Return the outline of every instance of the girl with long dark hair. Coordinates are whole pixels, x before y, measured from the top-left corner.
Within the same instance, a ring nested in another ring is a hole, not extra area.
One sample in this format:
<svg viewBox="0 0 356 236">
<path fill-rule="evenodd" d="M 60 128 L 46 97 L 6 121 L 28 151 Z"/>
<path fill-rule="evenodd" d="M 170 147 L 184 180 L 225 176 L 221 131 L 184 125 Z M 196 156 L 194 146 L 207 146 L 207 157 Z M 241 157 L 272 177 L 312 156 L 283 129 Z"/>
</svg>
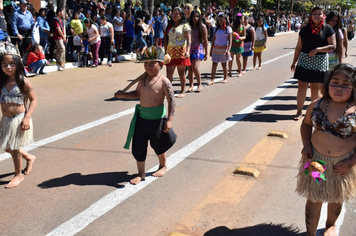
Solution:
<svg viewBox="0 0 356 236">
<path fill-rule="evenodd" d="M 197 10 L 193 10 L 190 16 L 189 22 L 192 29 L 192 44 L 190 50 L 190 55 L 191 65 L 189 68 L 189 80 L 190 86 L 187 91 L 189 92 L 193 91 L 193 73 L 198 83 L 198 87 L 196 92 L 200 92 L 202 90 L 201 75 L 199 68 L 200 61 L 207 60 L 208 41 L 207 40 L 207 30 L 206 26 L 202 23 L 202 19 L 201 15 Z"/>
</svg>

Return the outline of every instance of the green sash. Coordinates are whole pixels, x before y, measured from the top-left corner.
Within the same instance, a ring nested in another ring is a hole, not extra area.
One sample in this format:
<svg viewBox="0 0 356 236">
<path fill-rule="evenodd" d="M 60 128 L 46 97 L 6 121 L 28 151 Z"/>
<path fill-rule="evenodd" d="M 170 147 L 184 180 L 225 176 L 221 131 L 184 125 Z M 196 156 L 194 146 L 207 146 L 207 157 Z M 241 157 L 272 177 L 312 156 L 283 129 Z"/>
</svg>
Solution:
<svg viewBox="0 0 356 236">
<path fill-rule="evenodd" d="M 124 148 L 129 150 L 130 143 L 135 131 L 135 127 L 137 118 L 138 115 L 142 118 L 149 120 L 155 120 L 163 118 L 166 114 L 166 110 L 164 104 L 154 107 L 141 107 L 138 103 L 135 108 L 134 116 L 133 117 L 131 121 L 126 141 Z"/>
</svg>

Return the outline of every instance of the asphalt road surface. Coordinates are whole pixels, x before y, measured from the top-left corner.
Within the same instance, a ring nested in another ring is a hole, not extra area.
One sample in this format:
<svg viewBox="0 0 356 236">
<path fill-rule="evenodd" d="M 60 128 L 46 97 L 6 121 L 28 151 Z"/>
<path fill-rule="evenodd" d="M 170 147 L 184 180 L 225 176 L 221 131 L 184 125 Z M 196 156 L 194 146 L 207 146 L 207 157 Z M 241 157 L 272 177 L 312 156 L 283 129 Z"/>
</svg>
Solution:
<svg viewBox="0 0 356 236">
<path fill-rule="evenodd" d="M 168 153 L 168 171 L 163 178 L 155 178 L 149 175 L 157 169 L 158 160 L 153 151 L 149 149 L 146 165 L 147 179 L 136 186 L 127 183 L 137 171 L 136 163 L 129 150 L 123 148 L 134 107 L 139 101 L 118 100 L 112 97 L 115 92 L 143 73 L 143 64 L 130 61 L 113 64 L 112 68 L 101 66 L 97 68 L 80 68 L 50 73 L 45 76 L 31 78 L 38 100 L 38 106 L 33 116 L 36 143 L 27 148 L 37 157 L 32 171 L 18 187 L 10 190 L 0 188 L 0 235 L 88 235 L 159 236 L 177 232 L 189 235 L 221 236 L 228 235 L 260 235 L 265 236 L 284 235 L 305 235 L 304 208 L 305 200 L 295 193 L 297 167 L 300 159 L 301 143 L 299 129 L 301 122 L 292 119 L 296 112 L 296 101 L 297 85 L 290 68 L 297 39 L 297 33 L 288 33 L 269 38 L 267 51 L 263 52 L 262 70 L 249 71 L 242 77 L 230 77 L 227 84 L 217 83 L 210 87 L 205 86 L 201 93 L 188 93 L 184 99 L 176 99 L 177 107 L 173 127 L 178 136 L 177 142 Z M 356 203 L 352 201 L 346 204 L 339 219 L 340 235 L 349 236 L 355 234 Z M 13 176 L 13 162 L 6 154 L 0 154 L 0 186 L 4 187 Z M 259 178 L 232 173 L 239 166 L 254 168 L 260 172 Z M 200 65 L 204 85 L 210 81 L 211 58 Z M 349 56 L 344 60 L 355 65 L 356 56 L 355 41 L 349 44 Z M 286 133 L 286 138 L 267 136 L 274 131 Z M 180 90 L 179 80 L 176 72 L 173 83 L 176 91 Z M 326 215 L 324 211 L 319 227 L 322 233 Z M 219 64 L 217 78 L 222 80 L 222 71 Z M 251 57 L 248 68 L 253 64 Z"/>
</svg>

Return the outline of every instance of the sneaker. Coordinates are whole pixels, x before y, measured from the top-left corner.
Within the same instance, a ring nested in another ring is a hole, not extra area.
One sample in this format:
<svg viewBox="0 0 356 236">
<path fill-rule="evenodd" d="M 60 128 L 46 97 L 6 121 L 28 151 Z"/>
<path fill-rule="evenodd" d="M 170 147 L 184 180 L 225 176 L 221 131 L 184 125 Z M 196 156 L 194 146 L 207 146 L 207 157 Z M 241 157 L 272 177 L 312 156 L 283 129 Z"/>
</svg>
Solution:
<svg viewBox="0 0 356 236">
<path fill-rule="evenodd" d="M 47 73 L 43 71 L 39 72 L 40 75 L 46 75 Z"/>
<path fill-rule="evenodd" d="M 90 67 L 92 68 L 96 68 L 98 66 L 94 64 Z"/>
<path fill-rule="evenodd" d="M 60 66 L 58 64 L 57 69 L 58 67 L 58 71 L 63 71 L 64 69 Z"/>
<path fill-rule="evenodd" d="M 107 66 L 112 67 L 112 63 L 111 62 L 107 64 L 109 65 Z"/>
</svg>

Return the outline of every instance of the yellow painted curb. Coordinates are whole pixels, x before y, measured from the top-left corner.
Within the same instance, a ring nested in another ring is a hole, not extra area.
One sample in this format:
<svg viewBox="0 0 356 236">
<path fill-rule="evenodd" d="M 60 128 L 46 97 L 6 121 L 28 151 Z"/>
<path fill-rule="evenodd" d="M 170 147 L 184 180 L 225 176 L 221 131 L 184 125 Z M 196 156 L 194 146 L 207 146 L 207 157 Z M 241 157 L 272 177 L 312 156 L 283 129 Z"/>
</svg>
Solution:
<svg viewBox="0 0 356 236">
<path fill-rule="evenodd" d="M 273 131 L 269 133 L 268 136 L 278 137 L 283 138 L 288 138 L 288 136 L 285 132 Z"/>
<path fill-rule="evenodd" d="M 169 236 L 190 236 L 188 235 L 177 232 L 173 232 L 168 235 Z"/>
<path fill-rule="evenodd" d="M 259 177 L 260 173 L 257 169 L 248 167 L 240 166 L 232 173 L 236 174 L 240 174 L 252 176 L 252 177 L 257 178 Z"/>
</svg>

